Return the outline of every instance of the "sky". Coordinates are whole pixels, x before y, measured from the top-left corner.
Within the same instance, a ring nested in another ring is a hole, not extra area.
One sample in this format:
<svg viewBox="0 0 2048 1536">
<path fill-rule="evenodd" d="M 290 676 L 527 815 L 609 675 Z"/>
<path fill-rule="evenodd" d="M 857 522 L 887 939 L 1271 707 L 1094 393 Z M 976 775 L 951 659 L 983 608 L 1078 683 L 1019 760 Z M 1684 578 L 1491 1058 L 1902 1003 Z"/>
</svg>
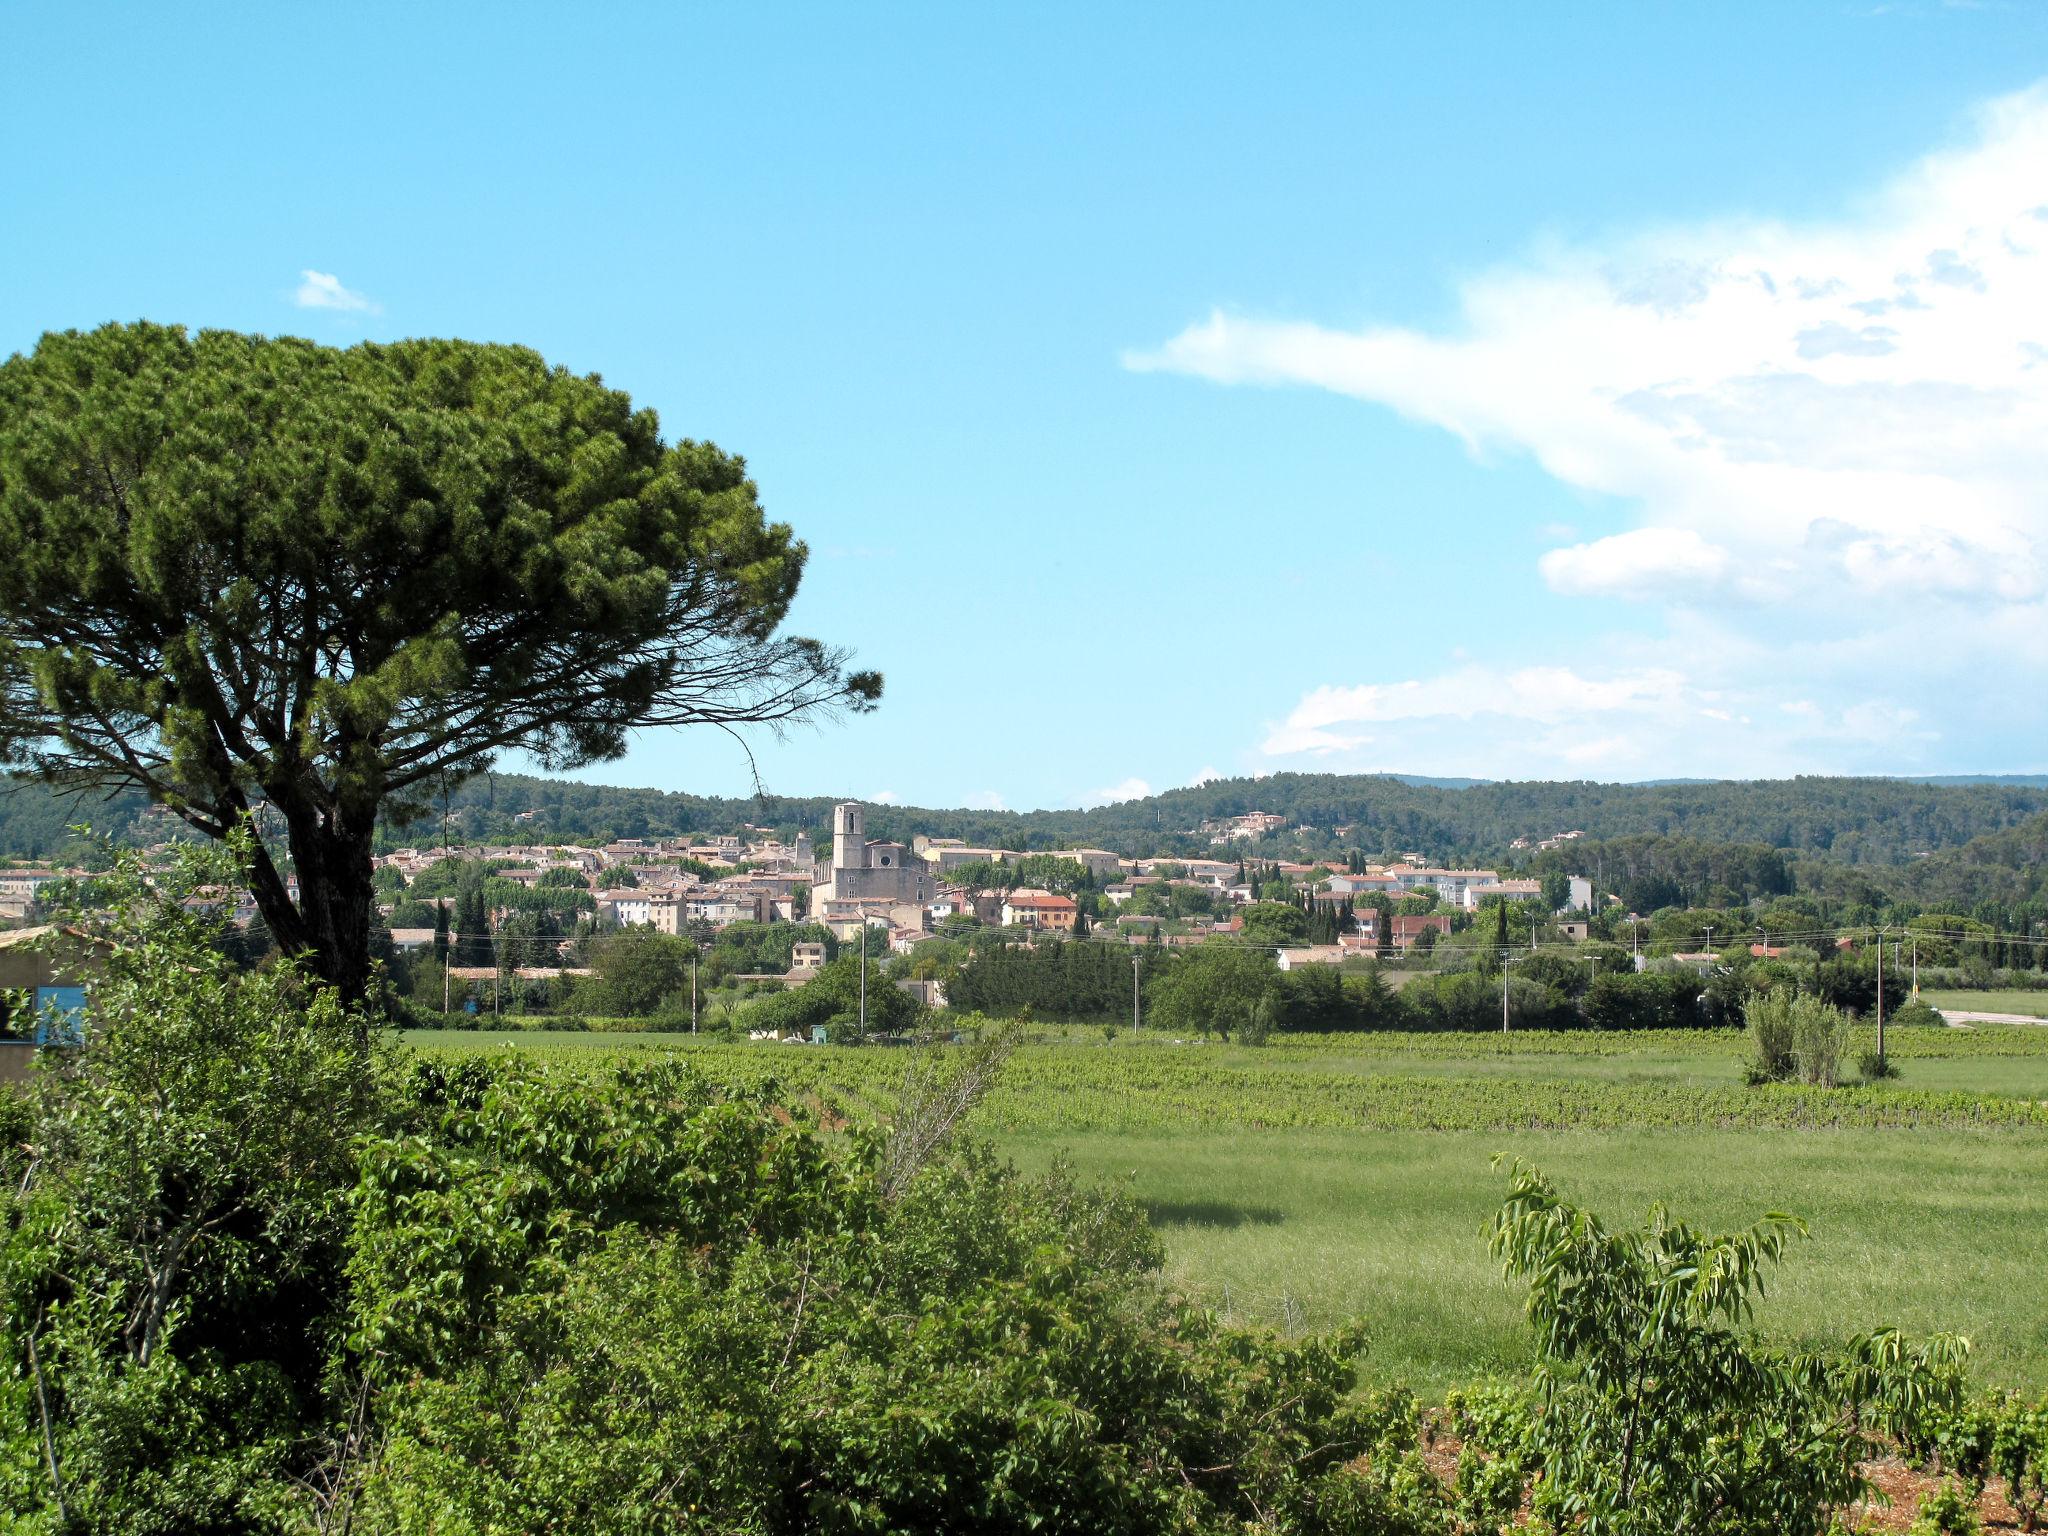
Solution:
<svg viewBox="0 0 2048 1536">
<path fill-rule="evenodd" d="M 791 628 L 852 649 L 888 679 L 877 714 L 737 746 L 720 732 L 652 732 L 582 778 L 712 794 L 771 792 L 1020 809 L 1098 804 L 1212 778 L 1288 770 L 1591 779 L 2048 770 L 2048 3 L 1103 6 L 86 6 L 0 3 L 0 355 L 32 348 L 41 332 L 138 318 L 351 343 L 427 334 L 526 344 L 657 409 L 665 431 L 745 454 L 765 503 L 812 551 Z"/>
</svg>

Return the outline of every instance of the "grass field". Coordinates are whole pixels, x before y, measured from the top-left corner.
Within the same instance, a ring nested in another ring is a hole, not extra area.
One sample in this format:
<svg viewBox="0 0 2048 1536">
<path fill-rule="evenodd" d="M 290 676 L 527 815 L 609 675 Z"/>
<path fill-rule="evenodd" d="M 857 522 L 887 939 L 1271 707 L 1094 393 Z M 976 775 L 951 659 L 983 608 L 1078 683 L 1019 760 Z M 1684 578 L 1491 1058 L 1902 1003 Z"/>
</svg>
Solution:
<svg viewBox="0 0 2048 1536">
<path fill-rule="evenodd" d="M 2034 1016 L 2048 1020 L 2048 991 L 1997 990 L 1993 991 L 1929 990 L 1922 991 L 1921 1000 L 1934 1008 Z"/>
<path fill-rule="evenodd" d="M 1167 1241 L 1170 1278 L 1228 1312 L 1298 1329 L 1360 1316 L 1374 1330 L 1374 1372 L 1431 1390 L 1528 1361 L 1517 1297 L 1500 1282 L 1480 1232 L 1505 1180 L 1489 1163 L 1497 1152 L 1531 1159 L 1613 1220 L 1638 1220 L 1654 1199 L 1703 1224 L 1743 1224 L 1774 1208 L 1809 1222 L 1758 1320 L 1784 1340 L 1826 1340 L 1885 1323 L 1966 1333 L 1986 1382 L 2048 1387 L 2048 1029 L 1988 1026 L 1973 1031 L 1897 1030 L 1887 1042 L 1904 1075 L 1897 1085 L 1821 1090 L 1741 1087 L 1739 1035 L 1354 1036 L 1290 1040 L 1262 1049 L 1075 1038 L 1021 1049 L 981 1113 L 981 1127 L 1027 1168 L 1066 1158 L 1086 1177 L 1123 1182 L 1149 1208 Z M 903 1052 L 717 1044 L 664 1035 L 517 1034 L 486 1031 L 418 1034 L 412 1041 L 433 1052 L 530 1050 L 571 1071 L 622 1055 L 677 1054 L 717 1077 L 778 1082 L 860 1114 L 885 1107 L 905 1065 Z"/>
</svg>

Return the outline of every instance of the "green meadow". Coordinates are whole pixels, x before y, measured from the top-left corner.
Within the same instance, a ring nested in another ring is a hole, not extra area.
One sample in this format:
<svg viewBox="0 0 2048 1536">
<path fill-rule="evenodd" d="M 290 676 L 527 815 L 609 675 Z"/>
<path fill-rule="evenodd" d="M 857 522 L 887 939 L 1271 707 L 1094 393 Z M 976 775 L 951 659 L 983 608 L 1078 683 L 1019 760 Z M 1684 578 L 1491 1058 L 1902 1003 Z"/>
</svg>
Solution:
<svg viewBox="0 0 2048 1536">
<path fill-rule="evenodd" d="M 1023 1046 L 978 1114 L 978 1126 L 1026 1168 L 1065 1160 L 1087 1178 L 1121 1184 L 1146 1206 L 1167 1242 L 1169 1279 L 1223 1311 L 1298 1331 L 1360 1317 L 1372 1329 L 1374 1372 L 1427 1390 L 1529 1363 L 1518 1300 L 1488 1254 L 1482 1228 L 1505 1183 L 1496 1158 L 1527 1158 L 1614 1221 L 1638 1221 L 1657 1200 L 1688 1221 L 1724 1228 L 1783 1210 L 1808 1223 L 1758 1314 L 1758 1327 L 1785 1342 L 1836 1339 L 1883 1323 L 1969 1336 L 1981 1380 L 2040 1388 L 2048 1375 L 2048 1029 L 1989 1025 L 1973 1030 L 1894 1029 L 1886 1039 L 1899 1079 L 1832 1090 L 1743 1086 L 1741 1037 L 1731 1034 L 1382 1035 L 1290 1039 L 1259 1049 L 1076 1033 Z M 886 1112 L 907 1063 L 903 1050 L 726 1044 L 671 1035 L 499 1031 L 414 1033 L 408 1043 L 434 1054 L 533 1052 L 565 1071 L 630 1055 L 677 1055 L 726 1080 L 764 1082 L 854 1116 Z"/>
</svg>

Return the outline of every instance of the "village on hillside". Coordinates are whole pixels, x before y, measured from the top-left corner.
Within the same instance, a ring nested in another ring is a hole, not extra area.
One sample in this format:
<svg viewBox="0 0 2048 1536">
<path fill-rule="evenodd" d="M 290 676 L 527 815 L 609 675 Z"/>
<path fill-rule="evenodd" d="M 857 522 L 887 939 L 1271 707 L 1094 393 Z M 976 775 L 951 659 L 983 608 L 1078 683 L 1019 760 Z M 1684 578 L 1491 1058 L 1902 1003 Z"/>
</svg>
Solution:
<svg viewBox="0 0 2048 1536">
<path fill-rule="evenodd" d="M 907 955 L 932 937 L 989 929 L 1027 947 L 1044 938 L 1176 947 L 1230 938 L 1272 947 L 1282 970 L 1425 951 L 1490 901 L 1538 901 L 1544 884 L 1486 868 L 1440 868 L 1418 853 L 1344 870 L 1300 860 L 1239 857 L 1126 857 L 1097 847 L 1034 851 L 968 845 L 962 839 L 916 835 L 906 842 L 867 837 L 863 804 L 836 805 L 830 829 L 785 841 L 769 828 L 671 838 L 627 837 L 595 846 L 553 843 L 398 848 L 375 859 L 380 911 L 395 956 L 438 955 L 451 983 L 536 982 L 590 975 L 585 941 L 608 932 L 639 929 L 709 945 L 735 925 L 803 925 L 806 937 L 788 944 L 788 970 L 734 975 L 732 981 L 802 986 L 826 964 L 828 952 L 868 934 L 865 950 Z M 85 878 L 81 868 L 0 868 L 0 924 L 30 924 L 48 915 L 54 890 Z M 1203 824 L 1212 848 L 1247 846 L 1286 828 L 1286 817 L 1256 812 Z M 1594 896 L 1591 880 L 1570 878 L 1551 935 L 1566 941 L 1584 940 Z M 462 916 L 443 889 L 448 870 L 485 869 L 494 899 Z M 1243 911 L 1283 893 L 1309 920 L 1281 931 L 1247 930 Z M 261 922 L 246 890 L 218 892 L 244 931 Z M 557 921 L 521 924 L 520 914 L 549 911 Z M 920 990 L 920 1002 L 944 1003 L 935 983 Z"/>
</svg>

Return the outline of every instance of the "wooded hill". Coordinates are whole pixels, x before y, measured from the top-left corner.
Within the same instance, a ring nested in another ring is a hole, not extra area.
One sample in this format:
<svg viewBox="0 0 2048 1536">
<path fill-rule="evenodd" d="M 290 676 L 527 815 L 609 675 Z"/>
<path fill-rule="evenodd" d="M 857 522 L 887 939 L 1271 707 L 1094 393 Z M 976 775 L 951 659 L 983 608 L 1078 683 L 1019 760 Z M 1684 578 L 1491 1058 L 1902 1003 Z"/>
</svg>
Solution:
<svg viewBox="0 0 2048 1536">
<path fill-rule="evenodd" d="M 1784 780 L 1629 784 L 1509 782 L 1458 788 L 1388 776 L 1280 774 L 1261 779 L 1224 780 L 1096 809 L 1011 812 L 876 805 L 868 808 L 869 835 L 906 839 L 920 833 L 1024 850 L 1093 845 L 1128 854 L 1208 851 L 1202 823 L 1260 810 L 1315 829 L 1307 844 L 1318 853 L 1357 848 L 1371 855 L 1416 851 L 1435 859 L 1505 860 L 1514 841 L 1578 830 L 1589 839 L 1668 838 L 1695 844 L 1745 844 L 1780 850 L 1791 860 L 1873 871 L 1914 865 L 1914 884 L 1979 883 L 1999 870 L 2038 880 L 2048 813 L 2048 777 L 1952 783 L 1873 778 L 1802 777 Z M 460 785 L 446 799 L 446 832 L 453 841 L 573 841 L 733 832 L 748 824 L 784 830 L 827 828 L 834 796 L 725 798 L 496 773 Z M 86 821 L 121 842 L 161 841 L 176 824 L 134 795 L 64 797 L 27 782 L 0 784 L 0 858 L 50 858 L 74 844 L 69 826 Z M 442 806 L 418 820 L 381 829 L 383 846 L 430 845 L 443 837 Z"/>
</svg>

